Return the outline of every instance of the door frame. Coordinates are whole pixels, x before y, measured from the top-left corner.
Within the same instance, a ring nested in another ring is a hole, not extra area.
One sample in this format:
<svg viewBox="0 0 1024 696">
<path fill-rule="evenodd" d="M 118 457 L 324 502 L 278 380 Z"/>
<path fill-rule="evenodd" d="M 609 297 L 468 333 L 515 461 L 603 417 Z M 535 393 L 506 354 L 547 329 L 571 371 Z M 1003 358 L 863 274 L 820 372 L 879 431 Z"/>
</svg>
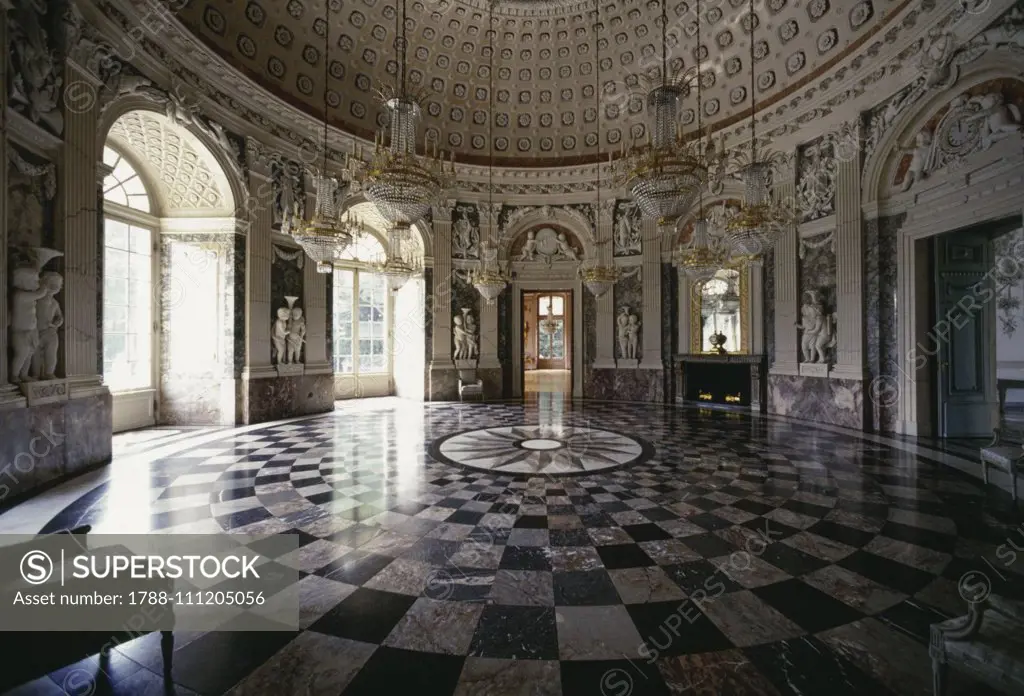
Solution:
<svg viewBox="0 0 1024 696">
<path fill-rule="evenodd" d="M 524 374 L 522 327 L 523 323 L 523 294 L 529 292 L 571 292 L 571 334 L 567 332 L 567 338 L 571 343 L 572 362 L 570 367 L 572 388 L 572 398 L 581 398 L 583 393 L 583 320 L 582 297 L 583 286 L 581 280 L 548 280 L 514 279 L 512 283 L 512 332 L 518 339 L 512 342 L 513 398 L 521 398 L 523 394 Z"/>
</svg>

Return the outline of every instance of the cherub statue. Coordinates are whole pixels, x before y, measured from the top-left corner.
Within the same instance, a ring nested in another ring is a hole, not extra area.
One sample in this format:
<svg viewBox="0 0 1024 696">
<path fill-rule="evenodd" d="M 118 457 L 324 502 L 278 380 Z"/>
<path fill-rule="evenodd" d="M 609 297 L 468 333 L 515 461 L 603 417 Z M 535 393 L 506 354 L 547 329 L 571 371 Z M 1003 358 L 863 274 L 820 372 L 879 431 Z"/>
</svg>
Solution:
<svg viewBox="0 0 1024 696">
<path fill-rule="evenodd" d="M 578 260 L 577 254 L 568 241 L 564 232 L 559 232 L 556 237 L 559 253 L 568 259 L 574 261 Z"/>
<path fill-rule="evenodd" d="M 64 320 L 61 308 L 54 296 L 61 291 L 63 284 L 63 277 L 58 272 L 46 272 L 41 275 L 41 289 L 47 293 L 35 302 L 36 317 L 38 333 L 38 343 L 32 359 L 31 376 L 37 379 L 48 380 L 55 379 L 59 343 L 58 330 L 63 324 Z"/>
<path fill-rule="evenodd" d="M 478 346 L 477 331 L 474 318 L 472 314 L 467 313 L 465 316 L 465 331 L 464 340 L 465 346 L 464 357 L 469 358 L 476 358 L 478 351 Z"/>
<path fill-rule="evenodd" d="M 518 258 L 520 260 L 534 260 L 536 252 L 536 232 L 531 230 L 527 233 L 527 237 Z"/>
<path fill-rule="evenodd" d="M 797 322 L 797 327 L 802 331 L 801 342 L 801 350 L 803 362 L 808 363 L 827 362 L 824 349 L 828 347 L 833 337 L 830 318 L 826 316 L 824 307 L 816 291 L 808 291 L 804 294 L 810 299 L 801 306 L 802 322 Z"/>
<path fill-rule="evenodd" d="M 453 319 L 453 340 L 454 346 L 453 359 L 462 359 L 467 357 L 468 348 L 466 339 L 467 333 L 463 325 L 463 320 L 461 316 L 455 316 Z"/>
<path fill-rule="evenodd" d="M 303 316 L 303 310 L 298 307 L 292 307 L 289 313 L 290 318 L 287 324 L 287 349 L 288 363 L 295 364 L 302 362 L 301 357 L 302 346 L 305 342 L 306 328 L 306 321 Z"/>
<path fill-rule="evenodd" d="M 981 129 L 982 146 L 987 149 L 995 142 L 1012 134 L 1021 132 L 1021 114 L 1019 108 L 1013 104 L 1007 104 L 1002 92 L 994 92 L 971 98 L 970 103 L 976 103 L 981 107 L 983 119 Z"/>
<path fill-rule="evenodd" d="M 35 381 L 30 372 L 33 356 L 39 344 L 39 338 L 36 302 L 50 293 L 48 289 L 40 289 L 39 272 L 32 268 L 24 267 L 12 270 L 12 284 L 10 328 L 11 356 L 9 378 L 14 382 L 26 382 Z"/>
<path fill-rule="evenodd" d="M 628 325 L 630 316 L 628 307 L 623 307 L 619 315 L 616 319 L 617 331 L 617 335 L 620 351 L 621 358 L 628 358 L 628 337 L 629 329 Z"/>
<path fill-rule="evenodd" d="M 276 311 L 277 320 L 272 323 L 272 341 L 278 364 L 287 364 L 286 344 L 288 336 L 288 325 L 291 314 L 289 308 L 281 307 Z"/>
<path fill-rule="evenodd" d="M 626 330 L 627 336 L 627 357 L 631 359 L 636 359 L 638 355 L 639 334 L 640 324 L 639 317 L 635 314 L 629 314 Z"/>
<path fill-rule="evenodd" d="M 919 132 L 915 138 L 915 145 L 911 148 L 905 148 L 903 152 L 911 154 L 911 160 L 901 187 L 901 192 L 906 192 L 917 182 L 927 177 L 926 169 L 932 146 L 932 133 L 926 129 Z"/>
</svg>

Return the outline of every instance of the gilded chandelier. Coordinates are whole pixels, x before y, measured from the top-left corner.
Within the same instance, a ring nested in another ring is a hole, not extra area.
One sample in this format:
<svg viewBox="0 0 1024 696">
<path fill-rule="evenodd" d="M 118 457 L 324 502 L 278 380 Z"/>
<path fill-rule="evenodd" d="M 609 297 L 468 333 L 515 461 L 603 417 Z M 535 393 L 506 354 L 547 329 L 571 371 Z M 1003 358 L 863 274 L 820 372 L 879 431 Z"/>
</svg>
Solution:
<svg viewBox="0 0 1024 696">
<path fill-rule="evenodd" d="M 688 84 L 693 78 L 700 84 L 701 75 L 688 72 L 675 76 L 669 76 L 667 54 L 667 0 L 661 0 L 662 50 L 661 83 L 649 91 L 646 99 L 648 111 L 651 115 L 647 143 L 627 149 L 624 142 L 617 165 L 616 183 L 628 189 L 638 204 L 645 217 L 657 220 L 659 225 L 670 224 L 691 207 L 708 178 L 708 168 L 704 150 L 704 140 L 700 137 L 684 137 L 679 124 L 679 102 L 688 91 Z"/>
<path fill-rule="evenodd" d="M 349 215 L 342 218 L 340 202 L 338 181 L 327 174 L 328 144 L 328 70 L 330 45 L 329 40 L 329 5 L 325 5 L 325 52 L 323 150 L 323 161 L 320 171 L 315 174 L 316 197 L 314 211 L 310 221 L 301 227 L 300 231 L 291 236 L 315 264 L 317 273 L 332 273 L 333 263 L 352 242 L 360 227 L 358 221 L 353 221 Z"/>
<path fill-rule="evenodd" d="M 750 0 L 748 10 L 751 20 L 750 63 L 751 67 L 750 86 L 751 107 L 750 126 L 751 138 L 748 152 L 735 155 L 736 173 L 745 183 L 745 195 L 742 207 L 726 224 L 725 240 L 730 248 L 733 262 L 742 262 L 762 257 L 763 253 L 771 249 L 782 232 L 798 221 L 798 213 L 794 200 L 787 203 L 774 200 L 770 191 L 770 182 L 785 160 L 784 155 L 761 148 L 757 141 L 754 67 L 755 34 L 758 23 L 754 21 L 754 1 Z"/>
<path fill-rule="evenodd" d="M 608 293 L 619 279 L 620 273 L 614 264 L 606 265 L 602 264 L 600 257 L 584 262 L 579 269 L 579 275 L 585 287 L 595 298 L 599 298 Z M 600 111 L 600 86 L 601 82 L 600 33 L 603 28 L 600 18 L 600 3 L 596 3 L 595 8 L 595 37 L 597 37 L 595 63 L 597 67 L 595 74 L 595 100 L 598 114 Z M 601 223 L 601 163 L 597 162 L 596 177 L 595 238 L 601 238 L 599 227 Z M 597 142 L 601 143 L 601 121 L 599 117 L 596 121 L 597 135 Z M 607 244 L 599 244 L 598 254 L 607 253 Z"/>
<path fill-rule="evenodd" d="M 420 155 L 416 153 L 417 126 L 421 113 L 421 102 L 425 95 L 422 91 L 408 89 L 407 74 L 406 0 L 396 4 L 396 47 L 398 55 L 398 66 L 395 85 L 378 90 L 377 95 L 389 113 L 389 130 L 375 137 L 375 145 L 369 163 L 353 160 L 354 174 L 368 200 L 374 203 L 382 217 L 395 227 L 406 230 L 427 215 L 433 202 L 437 201 L 454 178 L 454 152 L 448 161 L 439 153 L 435 142 Z"/>
</svg>

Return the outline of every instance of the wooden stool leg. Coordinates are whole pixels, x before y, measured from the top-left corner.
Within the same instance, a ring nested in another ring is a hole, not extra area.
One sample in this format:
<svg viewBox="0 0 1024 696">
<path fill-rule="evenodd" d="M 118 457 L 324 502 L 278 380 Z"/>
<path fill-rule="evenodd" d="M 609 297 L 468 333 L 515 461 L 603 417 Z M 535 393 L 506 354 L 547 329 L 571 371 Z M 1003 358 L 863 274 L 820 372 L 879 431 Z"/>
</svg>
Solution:
<svg viewBox="0 0 1024 696">
<path fill-rule="evenodd" d="M 983 481 L 985 485 L 989 485 L 989 463 L 985 460 L 983 458 L 981 462 L 983 471 Z"/>
<path fill-rule="evenodd" d="M 163 673 L 166 680 L 171 680 L 172 676 L 172 664 L 174 648 L 174 637 L 172 631 L 161 631 L 161 649 L 163 661 Z"/>
</svg>

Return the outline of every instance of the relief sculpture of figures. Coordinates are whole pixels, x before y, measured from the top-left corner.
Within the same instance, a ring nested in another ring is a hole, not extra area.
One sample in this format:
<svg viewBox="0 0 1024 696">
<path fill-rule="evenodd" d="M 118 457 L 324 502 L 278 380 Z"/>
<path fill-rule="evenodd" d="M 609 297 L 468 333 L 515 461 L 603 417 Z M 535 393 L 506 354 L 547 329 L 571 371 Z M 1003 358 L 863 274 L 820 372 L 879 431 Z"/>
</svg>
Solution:
<svg viewBox="0 0 1024 696">
<path fill-rule="evenodd" d="M 467 308 L 462 308 L 462 316 L 456 315 L 453 319 L 453 340 L 454 346 L 453 359 L 472 359 L 477 356 L 478 350 L 475 321 Z"/>
<path fill-rule="evenodd" d="M 55 297 L 63 288 L 63 277 L 57 272 L 46 272 L 41 275 L 41 289 L 47 293 L 36 302 L 36 315 L 39 340 L 32 361 L 31 376 L 40 380 L 51 380 L 55 378 L 59 344 L 58 330 L 65 323 L 61 308 Z"/>
<path fill-rule="evenodd" d="M 630 314 L 628 319 L 627 328 L 627 353 L 626 357 L 630 359 L 638 359 L 639 336 L 640 322 L 636 314 Z"/>
<path fill-rule="evenodd" d="M 931 151 L 932 141 L 932 133 L 928 130 L 923 130 L 916 135 L 914 147 L 905 148 L 904 152 L 911 154 L 911 160 L 907 172 L 905 173 L 901 191 L 906 192 L 915 184 L 927 176 L 926 168 Z"/>
<path fill-rule="evenodd" d="M 52 38 L 44 27 L 48 3 L 43 0 L 23 0 L 20 8 L 14 10 L 9 26 L 9 37 L 13 75 L 10 94 L 11 105 L 33 122 L 45 125 L 55 134 L 60 135 L 63 130 L 63 116 L 60 104 L 63 66 L 58 63 Z"/>
<path fill-rule="evenodd" d="M 527 234 L 527 238 L 519 255 L 517 260 L 524 260 L 533 261 L 536 253 L 536 233 L 530 230 Z"/>
<path fill-rule="evenodd" d="M 988 149 L 996 142 L 1012 134 L 1021 132 L 1021 112 L 1015 104 L 1007 104 L 1002 93 L 998 92 L 993 92 L 972 98 L 970 103 L 977 103 L 981 108 L 982 119 L 981 130 L 981 145 L 983 149 Z"/>
<path fill-rule="evenodd" d="M 302 363 L 302 349 L 305 342 L 306 324 L 302 309 L 294 306 L 298 296 L 284 296 L 288 306 L 279 308 L 276 312 L 277 319 L 273 322 L 271 338 L 276 358 L 276 364 L 281 365 L 298 364 Z"/>
</svg>

